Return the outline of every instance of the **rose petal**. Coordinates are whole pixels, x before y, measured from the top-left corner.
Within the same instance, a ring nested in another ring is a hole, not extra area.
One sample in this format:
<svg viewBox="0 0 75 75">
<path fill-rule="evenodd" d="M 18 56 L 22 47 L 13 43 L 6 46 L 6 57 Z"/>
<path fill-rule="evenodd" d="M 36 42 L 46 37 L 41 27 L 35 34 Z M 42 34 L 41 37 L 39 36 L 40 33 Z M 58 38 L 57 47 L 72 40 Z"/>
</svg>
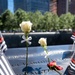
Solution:
<svg viewBox="0 0 75 75">
<path fill-rule="evenodd" d="M 58 70 L 62 70 L 64 68 L 60 66 L 56 66 L 54 67 Z"/>
<path fill-rule="evenodd" d="M 62 67 L 57 65 L 56 62 L 57 61 L 53 61 L 47 64 L 47 66 L 51 69 L 55 69 L 56 68 L 58 70 L 62 70 L 64 68 Z"/>
<path fill-rule="evenodd" d="M 51 67 L 56 66 L 56 61 L 53 61 L 48 64 L 47 65 Z"/>
</svg>

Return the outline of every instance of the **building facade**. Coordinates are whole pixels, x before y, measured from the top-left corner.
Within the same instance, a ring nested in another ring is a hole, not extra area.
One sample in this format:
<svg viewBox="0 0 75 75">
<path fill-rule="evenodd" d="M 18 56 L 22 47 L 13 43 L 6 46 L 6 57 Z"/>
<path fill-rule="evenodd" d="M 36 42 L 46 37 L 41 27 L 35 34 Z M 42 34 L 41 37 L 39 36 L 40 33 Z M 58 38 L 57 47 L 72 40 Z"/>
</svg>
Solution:
<svg viewBox="0 0 75 75">
<path fill-rule="evenodd" d="M 53 8 L 52 7 L 52 12 L 58 14 L 59 15 L 64 14 L 68 12 L 73 13 L 71 14 L 75 14 L 75 0 L 52 0 Z"/>
<path fill-rule="evenodd" d="M 8 0 L 8 8 L 13 14 L 14 12 L 14 7 L 13 0 Z"/>
<path fill-rule="evenodd" d="M 41 0 L 14 0 L 14 11 L 15 11 L 19 8 L 24 9 L 22 10 L 34 12 L 38 10 L 42 12 L 43 13 L 47 11 L 49 11 L 49 6 L 50 0 L 43 0 L 45 1 Z"/>
<path fill-rule="evenodd" d="M 49 9 L 50 7 L 49 11 L 55 14 L 57 13 L 57 0 L 51 0 L 50 3 Z"/>
<path fill-rule="evenodd" d="M 69 11 L 73 14 L 75 14 L 75 0 L 70 0 L 69 5 Z"/>
<path fill-rule="evenodd" d="M 9 9 L 10 11 L 14 13 L 15 11 L 19 9 L 19 8 L 28 12 L 31 11 L 29 12 L 34 12 L 38 10 L 42 12 L 43 13 L 47 11 L 51 12 L 55 14 L 61 15 L 62 14 L 66 14 L 64 13 L 71 12 L 73 14 L 75 14 L 75 0 L 43 0 L 45 1 L 41 0 L 0 0 L 0 14 L 4 12 L 5 10 Z"/>
<path fill-rule="evenodd" d="M 0 14 L 2 14 L 7 8 L 8 10 L 8 0 L 0 0 Z"/>
<path fill-rule="evenodd" d="M 13 0 L 13 5 L 14 3 L 13 7 L 14 5 L 14 12 L 20 8 L 21 9 L 26 11 L 27 9 L 27 0 Z"/>
<path fill-rule="evenodd" d="M 57 2 L 57 14 L 59 15 L 67 13 L 66 12 L 66 0 L 56 0 Z"/>
</svg>

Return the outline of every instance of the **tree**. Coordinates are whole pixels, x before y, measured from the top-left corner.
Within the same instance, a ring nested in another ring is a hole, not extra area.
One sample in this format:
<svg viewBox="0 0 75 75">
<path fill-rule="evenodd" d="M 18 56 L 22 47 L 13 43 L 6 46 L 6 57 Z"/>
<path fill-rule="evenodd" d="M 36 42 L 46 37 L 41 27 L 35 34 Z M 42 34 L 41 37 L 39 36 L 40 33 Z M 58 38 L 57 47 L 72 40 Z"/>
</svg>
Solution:
<svg viewBox="0 0 75 75">
<path fill-rule="evenodd" d="M 13 25 L 14 22 L 15 24 L 14 15 L 8 10 L 7 10 L 1 15 L 2 27 L 1 25 L 3 31 L 4 30 L 8 30 L 8 31 L 12 29 Z"/>
<path fill-rule="evenodd" d="M 55 30 L 59 30 L 60 26 L 59 28 L 59 18 L 57 14 L 53 14 L 52 17 L 51 22 L 52 30 L 57 31 Z"/>
<path fill-rule="evenodd" d="M 64 14 L 60 16 L 59 25 L 60 23 L 60 29 L 67 29 L 72 28 L 74 16 L 70 13 L 66 13 L 68 14 Z"/>
<path fill-rule="evenodd" d="M 28 19 L 27 13 L 23 10 L 22 9 L 18 9 L 14 14 L 15 18 L 16 16 L 17 22 L 17 27 L 19 27 L 19 24 L 23 21 L 29 20 Z"/>
<path fill-rule="evenodd" d="M 43 19 L 41 21 L 41 29 L 47 30 L 51 30 L 52 28 L 51 24 L 52 16 L 53 14 L 49 12 L 46 12 L 44 15 Z"/>
<path fill-rule="evenodd" d="M 40 21 L 42 21 L 41 18 L 42 20 L 43 16 L 41 12 L 40 11 L 36 11 L 33 15 L 32 17 L 33 29 L 34 30 L 38 30 L 40 27 Z"/>
</svg>

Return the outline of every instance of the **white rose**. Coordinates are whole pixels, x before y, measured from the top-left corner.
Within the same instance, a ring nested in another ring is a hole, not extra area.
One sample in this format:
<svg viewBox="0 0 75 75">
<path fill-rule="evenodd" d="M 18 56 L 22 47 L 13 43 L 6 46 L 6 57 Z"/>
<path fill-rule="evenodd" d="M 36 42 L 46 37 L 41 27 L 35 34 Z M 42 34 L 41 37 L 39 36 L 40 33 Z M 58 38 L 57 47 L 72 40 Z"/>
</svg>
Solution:
<svg viewBox="0 0 75 75">
<path fill-rule="evenodd" d="M 42 46 L 44 47 L 47 46 L 46 38 L 40 38 L 38 43 Z"/>
<path fill-rule="evenodd" d="M 32 23 L 29 21 L 24 21 L 20 24 L 21 30 L 25 33 L 29 33 L 31 31 Z"/>
</svg>

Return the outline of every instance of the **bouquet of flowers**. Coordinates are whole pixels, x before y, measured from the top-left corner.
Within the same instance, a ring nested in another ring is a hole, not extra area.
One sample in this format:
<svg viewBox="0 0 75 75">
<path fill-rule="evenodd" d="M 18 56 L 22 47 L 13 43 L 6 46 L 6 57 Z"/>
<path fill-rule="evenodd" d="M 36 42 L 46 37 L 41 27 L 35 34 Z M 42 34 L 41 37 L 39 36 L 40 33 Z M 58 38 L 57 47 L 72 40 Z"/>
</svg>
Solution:
<svg viewBox="0 0 75 75">
<path fill-rule="evenodd" d="M 32 28 L 32 23 L 29 21 L 23 21 L 20 25 L 21 29 L 24 33 L 23 37 L 22 35 L 23 40 L 20 42 L 23 42 L 21 43 L 26 42 L 26 68 L 25 75 L 27 75 L 27 72 L 28 68 L 27 70 L 28 62 L 28 46 L 32 43 L 29 41 L 33 38 L 29 37 L 28 36 Z M 45 58 L 49 59 L 48 60 L 48 64 L 47 65 L 50 70 L 54 70 L 60 74 L 61 75 L 63 74 L 58 71 L 64 69 L 62 67 L 57 65 L 56 63 L 57 62 L 53 60 L 51 61 L 48 56 L 47 45 L 47 43 L 46 38 L 40 38 L 39 40 L 39 44 L 44 48 L 45 55 L 46 53 Z"/>
<path fill-rule="evenodd" d="M 45 54 L 45 58 L 47 58 L 48 60 L 48 64 L 47 65 L 50 70 L 54 70 L 55 71 L 60 75 L 61 75 L 63 74 L 59 71 L 63 69 L 62 67 L 57 65 L 56 61 L 52 60 L 49 59 L 48 55 L 47 47 L 47 43 L 46 38 L 40 38 L 38 42 L 44 49 Z"/>
</svg>

